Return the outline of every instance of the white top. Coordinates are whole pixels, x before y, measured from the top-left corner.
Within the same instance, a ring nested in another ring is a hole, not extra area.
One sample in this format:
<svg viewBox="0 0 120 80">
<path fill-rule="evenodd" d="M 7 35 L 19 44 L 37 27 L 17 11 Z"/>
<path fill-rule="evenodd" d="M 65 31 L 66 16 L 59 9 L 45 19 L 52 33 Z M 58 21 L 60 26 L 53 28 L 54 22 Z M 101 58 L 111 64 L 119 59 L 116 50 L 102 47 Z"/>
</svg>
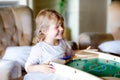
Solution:
<svg viewBox="0 0 120 80">
<path fill-rule="evenodd" d="M 43 41 L 38 43 L 34 46 L 33 46 L 29 57 L 28 58 L 28 59 L 25 65 L 25 68 L 26 70 L 29 65 L 37 64 L 41 64 L 45 63 L 49 61 L 52 61 L 56 59 L 63 58 L 65 55 L 66 52 L 69 56 L 70 54 L 71 56 L 72 52 L 68 47 L 65 41 L 66 40 L 61 39 L 63 40 L 60 40 L 60 43 L 56 46 L 50 45 L 44 42 Z"/>
</svg>

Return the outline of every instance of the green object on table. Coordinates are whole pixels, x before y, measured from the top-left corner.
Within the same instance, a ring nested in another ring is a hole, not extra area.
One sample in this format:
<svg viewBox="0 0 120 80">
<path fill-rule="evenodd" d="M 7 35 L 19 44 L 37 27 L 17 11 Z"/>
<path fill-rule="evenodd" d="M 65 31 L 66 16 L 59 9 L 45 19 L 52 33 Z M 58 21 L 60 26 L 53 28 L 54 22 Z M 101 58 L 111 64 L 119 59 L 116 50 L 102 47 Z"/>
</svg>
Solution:
<svg viewBox="0 0 120 80">
<path fill-rule="evenodd" d="M 105 77 L 103 76 L 107 77 L 105 76 L 109 77 L 108 76 L 112 77 L 116 77 L 120 78 L 120 63 L 112 60 L 101 59 L 99 58 L 93 58 L 95 59 L 91 59 L 81 60 L 82 59 L 73 60 L 67 63 L 66 65 L 76 68 L 80 70 L 82 70 L 89 73 L 99 77 Z"/>
</svg>

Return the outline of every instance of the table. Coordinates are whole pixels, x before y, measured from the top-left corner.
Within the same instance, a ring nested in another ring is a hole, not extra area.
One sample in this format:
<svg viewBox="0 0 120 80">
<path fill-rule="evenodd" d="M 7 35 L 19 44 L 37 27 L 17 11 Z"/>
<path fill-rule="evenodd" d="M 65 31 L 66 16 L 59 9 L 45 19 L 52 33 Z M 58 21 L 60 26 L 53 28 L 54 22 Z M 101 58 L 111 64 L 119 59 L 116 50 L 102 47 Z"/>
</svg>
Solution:
<svg viewBox="0 0 120 80">
<path fill-rule="evenodd" d="M 80 60 L 82 59 L 73 60 L 67 63 L 66 65 L 79 69 L 89 73 L 95 75 L 99 77 L 108 76 L 113 77 L 111 76 L 120 78 L 120 63 L 110 60 L 95 58 L 93 59 L 88 59 Z"/>
<path fill-rule="evenodd" d="M 94 75 L 100 77 L 115 77 L 120 78 L 120 59 L 119 57 L 104 53 L 100 52 L 88 51 L 77 51 L 76 54 L 77 54 L 77 58 L 73 58 L 73 60 L 69 61 L 71 62 L 66 63 L 66 65 L 72 67 L 86 72 Z"/>
</svg>

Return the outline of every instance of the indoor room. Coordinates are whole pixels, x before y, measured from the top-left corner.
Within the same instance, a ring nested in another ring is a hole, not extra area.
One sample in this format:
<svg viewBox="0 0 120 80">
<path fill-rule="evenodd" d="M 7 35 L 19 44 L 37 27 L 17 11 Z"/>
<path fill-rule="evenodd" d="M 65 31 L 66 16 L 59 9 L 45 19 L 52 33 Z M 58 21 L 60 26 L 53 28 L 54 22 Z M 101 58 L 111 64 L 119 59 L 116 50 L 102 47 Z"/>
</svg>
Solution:
<svg viewBox="0 0 120 80">
<path fill-rule="evenodd" d="M 89 80 L 120 80 L 120 67 L 119 69 L 120 63 L 120 0 L 0 0 L 0 76 L 1 74 L 0 80 Z"/>
</svg>

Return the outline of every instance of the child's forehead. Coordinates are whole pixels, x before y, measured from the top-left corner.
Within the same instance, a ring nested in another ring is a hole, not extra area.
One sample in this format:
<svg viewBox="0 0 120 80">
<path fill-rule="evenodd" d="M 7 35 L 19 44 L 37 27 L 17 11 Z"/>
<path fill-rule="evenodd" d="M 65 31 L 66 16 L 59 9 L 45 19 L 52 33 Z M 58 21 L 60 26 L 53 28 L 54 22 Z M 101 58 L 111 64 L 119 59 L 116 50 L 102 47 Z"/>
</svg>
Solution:
<svg viewBox="0 0 120 80">
<path fill-rule="evenodd" d="M 56 24 L 57 25 L 58 24 L 62 24 L 64 22 L 62 20 L 58 19 L 56 20 L 54 19 L 49 22 L 52 24 Z"/>
</svg>

